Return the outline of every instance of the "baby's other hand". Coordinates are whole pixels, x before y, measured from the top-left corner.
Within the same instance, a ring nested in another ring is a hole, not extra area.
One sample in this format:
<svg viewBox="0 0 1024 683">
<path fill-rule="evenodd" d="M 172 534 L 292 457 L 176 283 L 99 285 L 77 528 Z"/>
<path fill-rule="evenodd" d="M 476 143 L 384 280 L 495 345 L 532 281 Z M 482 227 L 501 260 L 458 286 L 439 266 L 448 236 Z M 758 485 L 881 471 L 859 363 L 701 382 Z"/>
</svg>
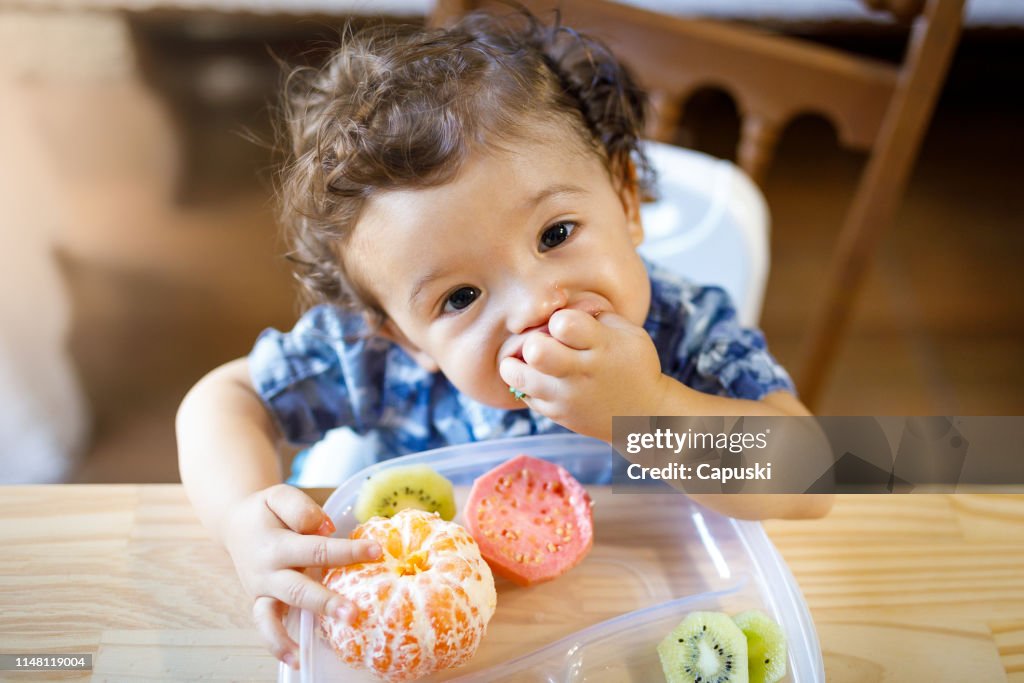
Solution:
<svg viewBox="0 0 1024 683">
<path fill-rule="evenodd" d="M 611 441 L 611 418 L 616 415 L 656 415 L 665 382 L 656 348 L 646 330 L 613 313 L 602 313 L 596 318 L 580 310 L 562 309 L 554 313 L 548 322 L 548 334 L 538 332 L 530 335 L 523 347 L 523 361 L 512 357 L 503 359 L 499 369 L 502 379 L 511 386 L 526 393 L 525 401 L 530 407 L 560 424 L 579 433 Z"/>
<path fill-rule="evenodd" d="M 274 656 L 293 668 L 297 667 L 297 645 L 284 628 L 283 620 L 289 606 L 350 620 L 356 617 L 356 606 L 303 573 L 305 567 L 329 567 L 375 560 L 381 556 L 381 549 L 376 542 L 329 538 L 335 531 L 334 524 L 319 505 L 300 490 L 283 483 L 254 493 L 238 502 L 227 514 L 224 527 L 225 544 L 244 588 L 253 599 L 253 618 Z"/>
</svg>

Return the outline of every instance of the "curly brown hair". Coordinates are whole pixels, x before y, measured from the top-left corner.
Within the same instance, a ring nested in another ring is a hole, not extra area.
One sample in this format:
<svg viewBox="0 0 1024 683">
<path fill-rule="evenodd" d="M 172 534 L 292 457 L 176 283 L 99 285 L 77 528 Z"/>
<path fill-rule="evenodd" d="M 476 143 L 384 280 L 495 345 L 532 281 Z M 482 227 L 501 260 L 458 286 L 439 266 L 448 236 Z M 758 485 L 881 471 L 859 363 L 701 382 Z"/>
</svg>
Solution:
<svg viewBox="0 0 1024 683">
<path fill-rule="evenodd" d="M 386 25 L 344 32 L 341 45 L 320 68 L 303 67 L 292 70 L 285 81 L 283 105 L 288 162 L 280 172 L 281 215 L 297 276 L 309 299 L 369 313 L 382 322 L 385 312 L 345 273 L 341 253 L 367 199 L 380 191 L 436 186 L 452 180 L 474 148 L 507 141 L 527 132 L 526 124 L 550 120 L 570 125 L 584 146 L 601 157 L 618 188 L 636 188 L 646 197 L 653 183 L 652 171 L 638 144 L 643 127 L 646 97 L 629 73 L 602 43 L 554 22 L 548 26 L 524 10 L 504 17 L 474 12 L 449 29 Z"/>
</svg>

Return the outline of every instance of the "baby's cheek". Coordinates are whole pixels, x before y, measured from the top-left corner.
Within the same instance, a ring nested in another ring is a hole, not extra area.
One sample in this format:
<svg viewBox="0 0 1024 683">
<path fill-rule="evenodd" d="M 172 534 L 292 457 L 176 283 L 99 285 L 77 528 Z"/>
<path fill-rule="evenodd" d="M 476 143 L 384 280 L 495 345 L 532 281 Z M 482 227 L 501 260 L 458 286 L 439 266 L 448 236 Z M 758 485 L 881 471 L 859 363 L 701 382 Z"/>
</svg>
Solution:
<svg viewBox="0 0 1024 683">
<path fill-rule="evenodd" d="M 492 366 L 479 360 L 481 353 L 468 349 L 452 354 L 441 368 L 448 380 L 461 392 L 478 401 L 492 406 L 503 407 L 506 402 L 507 390 L 498 373 L 497 365 Z"/>
</svg>

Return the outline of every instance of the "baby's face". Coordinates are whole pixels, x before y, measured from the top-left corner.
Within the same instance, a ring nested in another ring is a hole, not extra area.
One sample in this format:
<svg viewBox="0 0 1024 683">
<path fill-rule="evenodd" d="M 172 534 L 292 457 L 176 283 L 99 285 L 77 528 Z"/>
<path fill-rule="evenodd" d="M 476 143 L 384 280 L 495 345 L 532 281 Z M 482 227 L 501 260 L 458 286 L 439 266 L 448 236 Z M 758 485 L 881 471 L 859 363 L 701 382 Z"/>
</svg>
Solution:
<svg viewBox="0 0 1024 683">
<path fill-rule="evenodd" d="M 487 151 L 471 157 L 455 180 L 438 187 L 380 193 L 368 202 L 346 250 L 345 261 L 352 276 L 375 296 L 389 318 L 385 331 L 398 340 L 425 368 L 440 369 L 459 390 L 488 405 L 509 409 L 525 407 L 511 396 L 497 369 L 506 356 L 519 356 L 527 334 L 546 333 L 550 315 L 561 308 L 579 309 L 595 316 L 611 311 L 641 326 L 650 304 L 650 284 L 643 264 L 635 249 L 643 235 L 637 211 L 628 211 L 600 159 L 563 136 L 505 146 L 505 151 Z"/>
</svg>

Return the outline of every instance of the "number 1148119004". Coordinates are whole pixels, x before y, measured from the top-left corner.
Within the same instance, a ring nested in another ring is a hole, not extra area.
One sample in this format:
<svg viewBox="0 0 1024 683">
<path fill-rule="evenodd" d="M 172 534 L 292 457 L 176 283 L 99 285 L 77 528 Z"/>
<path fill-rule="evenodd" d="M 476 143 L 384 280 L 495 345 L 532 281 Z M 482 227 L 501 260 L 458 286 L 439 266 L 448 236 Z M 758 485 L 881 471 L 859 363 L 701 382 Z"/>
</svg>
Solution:
<svg viewBox="0 0 1024 683">
<path fill-rule="evenodd" d="M 92 670 L 92 654 L 36 654 L 0 654 L 0 671 L 88 670 Z"/>
</svg>

